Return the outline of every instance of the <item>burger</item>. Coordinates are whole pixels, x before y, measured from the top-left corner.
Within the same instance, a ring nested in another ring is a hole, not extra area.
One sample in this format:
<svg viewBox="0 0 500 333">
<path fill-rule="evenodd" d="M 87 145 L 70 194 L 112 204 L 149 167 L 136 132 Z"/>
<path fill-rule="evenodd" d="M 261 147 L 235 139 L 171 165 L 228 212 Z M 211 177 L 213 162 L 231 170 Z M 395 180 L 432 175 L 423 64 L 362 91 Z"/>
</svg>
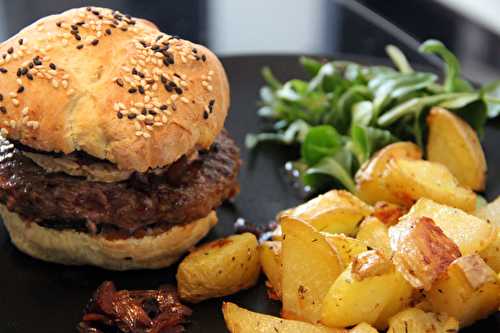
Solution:
<svg viewBox="0 0 500 333">
<path fill-rule="evenodd" d="M 224 69 L 215 55 L 203 46 L 160 32 L 154 24 L 109 9 L 90 7 L 71 10 L 39 20 L 0 45 L 0 215 L 13 243 L 19 250 L 42 260 L 73 265 L 93 265 L 115 270 L 160 268 L 171 264 L 208 233 L 217 221 L 215 209 L 238 192 L 239 150 L 223 126 L 230 102 L 228 81 Z"/>
</svg>

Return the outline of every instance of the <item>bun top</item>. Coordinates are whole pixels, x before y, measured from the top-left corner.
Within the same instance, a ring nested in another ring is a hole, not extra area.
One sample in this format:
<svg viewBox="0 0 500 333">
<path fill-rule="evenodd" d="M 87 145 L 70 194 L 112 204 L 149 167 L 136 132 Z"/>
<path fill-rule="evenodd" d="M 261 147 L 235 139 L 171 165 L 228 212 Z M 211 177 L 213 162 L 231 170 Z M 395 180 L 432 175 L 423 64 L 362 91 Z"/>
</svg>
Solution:
<svg viewBox="0 0 500 333">
<path fill-rule="evenodd" d="M 39 150 L 61 152 L 68 154 L 74 151 L 83 151 L 90 155 L 113 162 L 119 169 L 144 171 L 170 164 L 182 156 L 196 150 L 208 148 L 222 129 L 229 105 L 229 88 L 225 72 L 217 57 L 205 47 L 162 33 L 149 21 L 134 18 L 109 9 L 90 7 L 71 10 L 39 20 L 0 45 L 0 130 L 2 135 Z"/>
</svg>

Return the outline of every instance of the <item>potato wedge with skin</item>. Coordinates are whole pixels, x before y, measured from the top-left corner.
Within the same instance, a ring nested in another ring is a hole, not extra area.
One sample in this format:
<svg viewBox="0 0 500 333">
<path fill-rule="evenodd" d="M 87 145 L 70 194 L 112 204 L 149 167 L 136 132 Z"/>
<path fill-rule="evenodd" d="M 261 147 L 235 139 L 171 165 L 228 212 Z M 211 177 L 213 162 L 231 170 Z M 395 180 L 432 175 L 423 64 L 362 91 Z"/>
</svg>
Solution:
<svg viewBox="0 0 500 333">
<path fill-rule="evenodd" d="M 412 298 L 413 290 L 411 286 L 394 267 L 388 259 L 377 251 L 368 251 L 367 254 L 362 254 L 359 262 L 349 265 L 330 288 L 324 300 L 321 317 L 321 322 L 330 327 L 346 327 L 365 322 L 383 330 L 387 325 L 388 318 L 407 306 Z"/>
<path fill-rule="evenodd" d="M 474 215 L 494 225 L 498 228 L 500 228 L 500 196 L 493 201 L 489 203 L 485 206 L 480 208 L 474 212 Z"/>
<path fill-rule="evenodd" d="M 375 217 L 367 217 L 361 224 L 356 238 L 365 242 L 370 248 L 376 249 L 380 251 L 388 258 L 390 258 L 392 254 L 388 230 L 387 226 Z"/>
<path fill-rule="evenodd" d="M 469 189 L 461 186 L 449 170 L 444 166 L 438 163 L 420 160 L 394 159 L 389 161 L 383 174 L 383 179 L 388 189 L 394 197 L 398 198 L 398 203 L 409 206 L 421 198 L 428 198 L 443 204 L 470 212 L 475 210 L 476 204 L 476 194 Z"/>
<path fill-rule="evenodd" d="M 281 294 L 282 286 L 281 288 L 282 274 L 282 245 L 280 241 L 267 241 L 262 243 L 259 247 L 259 252 L 262 269 L 266 276 L 271 287 L 272 291 L 272 296 L 278 299 L 281 299 Z"/>
<path fill-rule="evenodd" d="M 328 234 L 324 233 L 327 241 L 336 251 L 342 263 L 342 269 L 344 269 L 355 259 L 357 255 L 368 250 L 368 247 L 366 243 L 358 239 L 349 237 L 342 234 Z"/>
<path fill-rule="evenodd" d="M 211 298 L 229 295 L 250 287 L 256 284 L 260 273 L 260 263 L 257 239 L 253 234 L 247 233 L 239 235 L 235 235 L 205 244 L 197 248 L 192 252 L 180 263 L 177 273 L 177 281 L 179 294 L 182 300 L 195 303 Z"/>
<path fill-rule="evenodd" d="M 480 255 L 487 264 L 496 272 L 500 272 L 500 228 L 497 227 L 497 236 L 494 241 L 489 244 L 486 248 L 479 253 Z"/>
<path fill-rule="evenodd" d="M 360 323 L 353 328 L 349 330 L 349 333 L 378 333 L 378 332 L 375 328 L 370 325 L 366 323 Z"/>
<path fill-rule="evenodd" d="M 403 206 L 397 205 L 397 204 L 380 201 L 374 205 L 374 210 L 372 216 L 377 218 L 383 223 L 388 226 L 394 225 L 394 224 L 398 223 L 399 219 L 403 216 L 408 212 L 408 208 Z"/>
<path fill-rule="evenodd" d="M 342 264 L 335 250 L 326 240 L 324 236 L 308 223 L 289 217 L 283 217 L 281 224 L 283 232 L 282 253 L 283 274 L 282 279 L 282 301 L 283 305 L 282 314 L 283 318 L 302 320 L 317 324 L 320 318 L 323 300 L 330 287 L 342 271 Z"/>
<path fill-rule="evenodd" d="M 427 160 L 445 165 L 458 180 L 461 185 L 476 191 L 480 191 L 484 190 L 486 178 L 487 166 L 483 150 L 476 133 L 468 124 L 459 117 L 448 111 L 442 108 L 435 107 L 430 112 L 427 118 L 429 133 L 427 147 Z"/>
<path fill-rule="evenodd" d="M 280 218 L 287 216 L 300 219 L 314 226 L 317 230 L 332 233 L 343 233 L 349 235 L 355 235 L 357 231 L 357 227 L 363 218 L 372 212 L 372 207 L 368 205 L 349 192 L 342 190 L 332 190 L 294 208 L 285 211 L 280 214 Z"/>
<path fill-rule="evenodd" d="M 408 214 L 402 219 L 405 219 L 410 216 L 417 217 L 425 216 L 431 218 L 443 231 L 460 249 L 462 255 L 467 255 L 480 252 L 488 246 L 496 238 L 496 231 L 494 226 L 474 216 L 455 208 L 440 204 L 428 199 L 420 199 L 410 210 Z"/>
<path fill-rule="evenodd" d="M 457 245 L 445 235 L 443 231 L 435 224 L 433 220 L 425 216 L 419 217 L 415 217 L 410 215 L 400 221 L 397 225 L 393 226 L 389 229 L 389 234 L 393 255 L 392 259 L 397 269 L 414 288 L 420 289 L 429 290 L 433 284 L 456 258 L 460 257 L 461 253 Z"/>
<path fill-rule="evenodd" d="M 399 202 L 398 198 L 396 198 L 389 192 L 387 190 L 382 178 L 382 175 L 389 160 L 402 158 L 418 160 L 422 158 L 422 153 L 419 147 L 413 143 L 409 142 L 399 142 L 388 145 L 379 151 L 366 163 L 358 171 L 355 176 L 358 197 L 369 204 L 374 204 L 378 201 Z"/>
<path fill-rule="evenodd" d="M 427 312 L 427 313 L 417 308 L 408 308 L 393 316 L 389 321 L 389 328 L 387 333 L 457 333 L 460 325 L 456 319 L 445 314 L 438 314 Z"/>
<path fill-rule="evenodd" d="M 444 312 L 451 316 L 455 317 L 460 323 L 461 328 L 467 326 L 478 320 L 486 317 L 497 310 L 500 305 L 500 285 L 496 273 L 481 259 L 479 255 L 475 254 L 469 256 L 461 257 L 451 264 L 445 275 L 441 277 L 425 295 L 426 300 L 423 306 L 428 306 L 428 310 L 435 312 Z"/>
<path fill-rule="evenodd" d="M 223 313 L 227 328 L 232 333 L 273 333 L 277 332 L 282 333 L 297 333 L 301 332 L 316 333 L 347 333 L 349 330 L 329 328 L 304 322 L 284 319 L 264 314 L 256 313 L 239 307 L 232 303 L 224 302 L 222 306 Z"/>
</svg>

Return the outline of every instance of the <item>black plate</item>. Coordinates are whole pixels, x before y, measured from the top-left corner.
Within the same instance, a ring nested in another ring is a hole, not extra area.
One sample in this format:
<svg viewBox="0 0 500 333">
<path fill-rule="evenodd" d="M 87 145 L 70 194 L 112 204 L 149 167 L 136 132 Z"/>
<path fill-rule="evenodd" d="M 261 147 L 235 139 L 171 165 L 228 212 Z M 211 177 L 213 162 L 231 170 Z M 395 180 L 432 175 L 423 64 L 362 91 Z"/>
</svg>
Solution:
<svg viewBox="0 0 500 333">
<path fill-rule="evenodd" d="M 97 286 L 104 280 L 114 280 L 119 288 L 136 289 L 155 288 L 164 283 L 174 283 L 175 267 L 156 271 L 111 272 L 91 267 L 70 267 L 46 263 L 31 258 L 17 251 L 11 244 L 3 225 L 0 229 L 0 283 L 1 289 L 0 314 L 0 332 L 13 333 L 43 332 L 58 333 L 74 332 L 84 306 Z M 284 162 L 295 157 L 296 151 L 271 145 L 263 145 L 257 154 L 250 155 L 242 148 L 243 167 L 240 175 L 241 193 L 233 205 L 226 204 L 219 209 L 220 223 L 210 234 L 209 240 L 233 233 L 233 222 L 239 217 L 258 224 L 268 223 L 281 210 L 298 204 L 301 200 L 292 190 L 282 174 Z M 262 66 L 269 64 L 281 79 L 304 76 L 295 56 L 253 56 L 249 57 L 231 57 L 223 59 L 232 86 L 232 106 L 227 127 L 241 147 L 246 133 L 257 131 L 261 125 L 255 113 L 258 90 L 262 83 L 259 72 Z M 226 332 L 221 313 L 221 299 L 215 299 L 193 306 L 194 314 L 187 332 Z M 496 121 L 488 127 L 485 140 L 485 149 L 489 163 L 488 196 L 489 200 L 500 194 L 500 153 L 497 146 L 500 141 L 500 123 Z M 277 315 L 280 308 L 279 303 L 268 301 L 265 295 L 265 288 L 262 279 L 258 286 L 247 291 L 225 298 L 249 309 Z M 498 332 L 500 328 L 500 315 L 497 314 L 462 332 Z"/>
</svg>

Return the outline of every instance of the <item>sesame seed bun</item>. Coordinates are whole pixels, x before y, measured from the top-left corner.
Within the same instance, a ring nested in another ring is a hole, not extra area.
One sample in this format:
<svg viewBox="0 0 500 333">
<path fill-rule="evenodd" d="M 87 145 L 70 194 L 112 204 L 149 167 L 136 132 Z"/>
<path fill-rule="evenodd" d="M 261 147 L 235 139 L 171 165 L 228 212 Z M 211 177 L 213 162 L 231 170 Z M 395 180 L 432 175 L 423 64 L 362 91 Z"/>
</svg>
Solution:
<svg viewBox="0 0 500 333">
<path fill-rule="evenodd" d="M 205 217 L 182 226 L 176 226 L 159 235 L 115 240 L 109 240 L 105 238 L 69 230 L 56 230 L 42 227 L 34 223 L 29 223 L 25 221 L 17 214 L 9 211 L 4 205 L 0 205 L 0 214 L 9 233 L 12 241 L 19 250 L 36 258 L 51 262 L 60 263 L 68 265 L 92 265 L 111 270 L 154 269 L 166 267 L 177 261 L 181 255 L 204 237 L 217 222 L 217 217 L 214 211 Z"/>
<path fill-rule="evenodd" d="M 0 45 L 0 131 L 5 136 L 42 151 L 70 153 L 74 151 L 83 151 L 90 155 L 113 162 L 119 169 L 143 172 L 149 169 L 166 166 L 192 151 L 208 148 L 222 129 L 229 106 L 229 89 L 226 74 L 217 57 L 205 47 L 161 33 L 153 24 L 106 9 L 94 7 L 75 9 L 41 19 Z"/>
</svg>

